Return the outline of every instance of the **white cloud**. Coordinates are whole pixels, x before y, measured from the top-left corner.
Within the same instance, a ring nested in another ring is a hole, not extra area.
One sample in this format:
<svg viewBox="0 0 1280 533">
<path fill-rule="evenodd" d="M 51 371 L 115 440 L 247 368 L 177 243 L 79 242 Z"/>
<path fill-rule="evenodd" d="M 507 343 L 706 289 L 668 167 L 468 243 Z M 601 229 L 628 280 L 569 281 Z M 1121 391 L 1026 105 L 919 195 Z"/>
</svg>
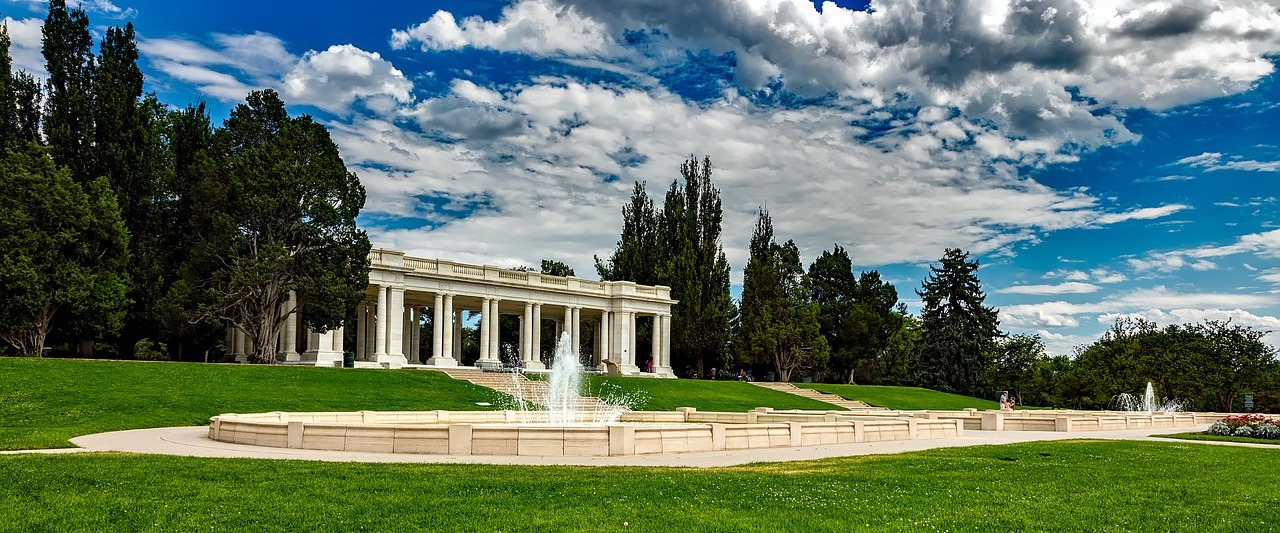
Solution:
<svg viewBox="0 0 1280 533">
<path fill-rule="evenodd" d="M 1061 284 L 1049 285 L 1017 285 L 996 290 L 997 293 L 1015 294 L 1038 295 L 1079 294 L 1084 294 L 1096 292 L 1101 289 L 1099 286 L 1088 283 L 1074 282 L 1066 282 Z"/>
<path fill-rule="evenodd" d="M 394 30 L 391 39 L 392 48 L 401 49 L 417 43 L 425 50 L 448 50 L 471 47 L 557 56 L 598 56 L 615 54 L 621 51 L 602 24 L 579 14 L 576 9 L 546 0 L 521 0 L 503 9 L 499 20 L 491 22 L 478 17 L 468 17 L 459 22 L 447 11 L 438 11 L 427 21 L 404 30 Z"/>
<path fill-rule="evenodd" d="M 1190 249 L 1150 253 L 1146 258 L 1132 258 L 1127 261 L 1131 267 L 1140 272 L 1152 271 L 1171 272 L 1187 267 L 1197 270 L 1210 270 L 1217 267 L 1209 259 L 1249 253 L 1261 258 L 1272 259 L 1280 258 L 1280 229 L 1270 231 L 1243 235 L 1237 238 L 1236 243 L 1220 246 L 1206 246 Z"/>
<path fill-rule="evenodd" d="M 1275 268 L 1271 269 L 1268 269 L 1259 274 L 1256 278 L 1261 281 L 1273 284 L 1280 285 L 1280 268 Z"/>
<path fill-rule="evenodd" d="M 20 69 L 40 78 L 48 77 L 45 68 L 45 61 L 41 53 L 42 31 L 43 20 L 34 18 L 20 19 L 14 19 L 10 17 L 4 17 L 2 23 L 6 25 L 11 42 L 9 51 L 15 71 Z"/>
<path fill-rule="evenodd" d="M 412 102 L 412 83 L 398 70 L 376 52 L 367 52 L 349 44 L 332 46 L 322 52 L 308 51 L 284 78 L 282 83 L 283 93 L 289 103 L 311 104 L 333 112 L 343 112 L 357 99 L 387 97 L 402 105 Z"/>
<path fill-rule="evenodd" d="M 1262 341 L 1273 345 L 1280 344 L 1280 318 L 1267 315 L 1258 315 L 1242 309 L 1200 308 L 1176 308 L 1167 310 L 1153 309 L 1127 313 L 1107 313 L 1099 316 L 1098 321 L 1103 324 L 1111 324 L 1122 318 L 1138 318 L 1153 322 L 1160 326 L 1179 324 L 1191 324 L 1202 323 L 1207 320 L 1224 322 L 1229 321 L 1233 324 L 1248 327 L 1267 332 Z"/>
<path fill-rule="evenodd" d="M 279 78 L 297 62 L 297 58 L 288 52 L 280 39 L 268 34 L 258 32 L 244 35 L 218 34 L 211 36 L 217 48 L 186 39 L 172 38 L 140 39 L 138 43 L 139 50 L 153 68 L 172 78 L 192 85 L 203 94 L 228 102 L 241 101 L 251 90 L 275 87 L 279 82 Z"/>
<path fill-rule="evenodd" d="M 137 16 L 137 11 L 133 8 L 122 8 L 118 6 L 113 2 L 109 0 L 84 0 L 80 2 L 75 2 L 68 6 L 70 9 L 81 8 L 90 13 L 102 14 L 114 19 L 118 19 L 131 18 Z M 42 9 L 47 10 L 47 0 L 10 0 L 27 4 L 34 9 Z"/>
<path fill-rule="evenodd" d="M 1160 310 L 1217 309 L 1254 309 L 1274 305 L 1280 301 L 1280 297 L 1272 295 L 1204 292 L 1190 293 L 1176 292 L 1161 285 L 1112 295 L 1094 302 L 1078 303 L 1056 301 L 1028 304 L 1000 306 L 1000 316 L 1002 324 L 1019 328 L 1050 328 L 1073 327 L 1080 325 L 1080 318 L 1092 315 L 1104 324 L 1113 321 L 1113 315 Z"/>
<path fill-rule="evenodd" d="M 1223 154 L 1215 152 L 1205 152 L 1199 155 L 1182 158 L 1174 163 L 1193 167 L 1202 168 L 1208 171 L 1234 170 L 1266 172 L 1275 172 L 1280 171 L 1280 161 L 1268 161 L 1246 160 L 1235 156 L 1229 161 L 1223 161 Z"/>
</svg>

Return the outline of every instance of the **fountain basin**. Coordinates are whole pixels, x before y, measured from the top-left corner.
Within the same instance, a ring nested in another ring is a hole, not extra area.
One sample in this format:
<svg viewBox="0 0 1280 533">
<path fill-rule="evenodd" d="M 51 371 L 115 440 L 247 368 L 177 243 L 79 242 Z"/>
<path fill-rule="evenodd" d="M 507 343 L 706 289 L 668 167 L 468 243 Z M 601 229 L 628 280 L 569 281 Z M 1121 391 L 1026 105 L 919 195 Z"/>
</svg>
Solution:
<svg viewBox="0 0 1280 533">
<path fill-rule="evenodd" d="M 532 414 L 512 411 L 326 412 L 283 412 L 219 415 L 212 418 L 208 437 L 217 441 L 270 447 L 363 452 L 471 455 L 618 456 L 792 447 L 963 436 L 963 421 L 910 418 L 857 419 L 834 412 L 777 412 L 765 408 L 746 413 L 698 412 L 690 407 L 670 412 L 626 412 L 618 423 L 603 425 L 551 425 L 543 423 L 520 423 Z"/>
</svg>

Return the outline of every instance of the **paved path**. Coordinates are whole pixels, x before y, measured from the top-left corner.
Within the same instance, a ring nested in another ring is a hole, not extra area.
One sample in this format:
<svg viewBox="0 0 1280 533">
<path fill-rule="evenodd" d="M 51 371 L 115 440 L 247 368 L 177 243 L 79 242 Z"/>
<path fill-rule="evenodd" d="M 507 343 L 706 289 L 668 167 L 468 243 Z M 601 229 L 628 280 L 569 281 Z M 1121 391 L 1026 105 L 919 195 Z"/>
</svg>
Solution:
<svg viewBox="0 0 1280 533">
<path fill-rule="evenodd" d="M 1072 439 L 1087 439 L 1173 441 L 1152 437 L 1164 433 L 1203 431 L 1207 426 L 1176 428 L 1061 433 L 1057 432 L 1009 431 L 1002 432 L 967 430 L 962 438 L 931 439 L 786 448 L 614 457 L 507 456 L 452 456 L 284 449 L 224 443 L 207 439 L 208 428 L 202 426 L 119 431 L 84 436 L 70 439 L 78 448 L 4 453 L 73 453 L 77 451 L 103 452 L 107 451 L 185 456 L 284 459 L 350 462 L 545 465 L 708 467 L 725 467 L 757 462 L 774 462 L 819 459 L 823 458 L 896 453 L 939 448 Z M 1188 444 L 1223 444 L 1214 442 L 1178 440 Z"/>
</svg>

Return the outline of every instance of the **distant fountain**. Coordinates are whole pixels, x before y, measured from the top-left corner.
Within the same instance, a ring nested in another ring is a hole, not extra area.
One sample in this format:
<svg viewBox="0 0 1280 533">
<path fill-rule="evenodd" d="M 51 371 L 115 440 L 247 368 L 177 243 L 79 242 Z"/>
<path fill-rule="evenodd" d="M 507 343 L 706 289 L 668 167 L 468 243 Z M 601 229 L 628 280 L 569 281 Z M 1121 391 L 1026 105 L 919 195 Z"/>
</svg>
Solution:
<svg viewBox="0 0 1280 533">
<path fill-rule="evenodd" d="M 564 332 L 557 343 L 554 361 L 548 375 L 546 393 L 542 394 L 528 389 L 522 376 L 518 374 L 513 376 L 516 391 L 515 406 L 521 417 L 522 423 L 530 424 L 536 418 L 533 413 L 546 413 L 545 422 L 549 425 L 604 425 L 616 422 L 634 401 L 630 398 L 622 398 L 611 395 L 599 395 L 600 402 L 589 404 L 582 398 L 582 366 L 577 355 L 573 353 L 569 332 Z"/>
<path fill-rule="evenodd" d="M 1183 401 L 1165 398 L 1162 402 L 1157 400 L 1152 383 L 1148 381 L 1144 394 L 1140 397 L 1126 393 L 1122 393 L 1113 398 L 1111 410 L 1143 412 L 1151 413 L 1156 412 L 1178 412 L 1183 410 Z"/>
</svg>

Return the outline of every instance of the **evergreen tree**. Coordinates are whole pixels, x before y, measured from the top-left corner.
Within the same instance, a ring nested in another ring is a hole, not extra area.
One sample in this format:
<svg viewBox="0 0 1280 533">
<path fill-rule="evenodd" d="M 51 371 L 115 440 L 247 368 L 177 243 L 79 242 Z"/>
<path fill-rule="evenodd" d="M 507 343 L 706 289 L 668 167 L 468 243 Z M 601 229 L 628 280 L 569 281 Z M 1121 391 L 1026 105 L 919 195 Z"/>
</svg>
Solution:
<svg viewBox="0 0 1280 533">
<path fill-rule="evenodd" d="M 215 135 L 207 157 L 199 158 L 202 178 L 197 195 L 198 243 L 186 270 L 189 279 L 199 280 L 196 303 L 202 304 L 199 315 L 207 321 L 229 323 L 245 331 L 258 362 L 274 362 L 276 337 L 287 316 L 300 310 L 303 323 L 321 332 L 340 326 L 363 297 L 368 283 L 368 238 L 355 221 L 365 202 L 365 191 L 355 174 L 348 172 L 327 130 L 308 116 L 290 118 L 276 92 L 269 90 L 250 93 L 246 103 L 238 105 Z M 283 309 L 290 290 L 296 292 L 297 307 Z"/>
<path fill-rule="evenodd" d="M 842 381 L 853 383 L 853 373 L 856 362 L 856 357 L 851 335 L 846 331 L 852 326 L 850 322 L 858 291 L 858 281 L 852 270 L 852 262 L 845 249 L 835 244 L 833 251 L 823 251 L 809 267 L 808 280 L 812 300 L 818 306 L 820 330 L 830 346 L 829 368 L 841 377 Z"/>
<path fill-rule="evenodd" d="M 10 53 L 11 40 L 8 33 L 8 24 L 0 24 L 0 156 L 23 145 L 19 139 L 17 119 L 17 106 L 16 95 L 14 91 L 14 78 Z"/>
<path fill-rule="evenodd" d="M 42 28 L 42 53 L 46 61 L 46 69 L 49 73 L 44 131 L 55 162 L 70 169 L 73 179 L 83 183 L 95 178 L 92 174 L 96 167 L 93 162 L 93 100 L 92 96 L 94 63 L 88 17 L 82 9 L 68 10 L 65 0 L 50 0 L 48 15 Z"/>
<path fill-rule="evenodd" d="M 15 120 L 14 131 L 16 132 L 15 147 L 10 149 L 15 150 L 31 142 L 44 143 L 40 133 L 43 108 L 43 95 L 39 82 L 31 75 L 24 71 L 18 71 L 11 79 L 11 88 L 15 104 Z"/>
<path fill-rule="evenodd" d="M 658 220 L 653 201 L 647 194 L 644 182 L 635 182 L 630 202 L 623 207 L 623 228 L 615 250 L 607 261 L 602 261 L 598 256 L 594 257 L 598 276 L 605 281 L 614 281 L 625 280 L 647 285 L 655 285 L 659 283 L 658 270 L 662 255 L 658 240 Z"/>
<path fill-rule="evenodd" d="M 998 310 L 982 305 L 986 297 L 975 273 L 979 266 L 978 261 L 969 261 L 967 252 L 947 248 L 939 266 L 931 266 L 930 273 L 917 292 L 923 301 L 922 322 L 924 330 L 915 372 L 915 381 L 922 386 L 945 391 L 977 396 L 987 393 L 982 377 L 998 337 Z"/>
<path fill-rule="evenodd" d="M 792 240 L 778 246 L 774 239 L 770 215 L 762 208 L 749 246 L 750 256 L 745 270 L 741 310 L 734 345 L 741 361 L 773 365 L 779 381 L 789 381 L 795 370 L 816 367 L 825 362 L 829 349 L 820 329 L 818 317 L 819 305 L 812 300 L 797 247 Z"/>
<path fill-rule="evenodd" d="M 673 368 L 692 364 L 701 376 L 708 361 L 716 363 L 722 359 L 729 340 L 730 320 L 733 312 L 730 294 L 730 270 L 721 245 L 722 221 L 723 215 L 719 191 L 711 182 L 712 169 L 709 156 L 701 162 L 691 157 L 680 166 L 681 176 L 685 181 L 682 188 L 676 180 L 667 193 L 658 222 L 658 232 L 662 251 L 665 255 L 658 277 L 661 283 L 670 287 L 672 298 L 678 300 L 672 311 L 671 358 Z"/>
<path fill-rule="evenodd" d="M 0 202 L 0 287 L 5 287 L 5 297 L 0 299 L 0 337 L 22 354 L 40 355 L 54 323 L 69 314 L 83 318 L 82 330 L 98 335 L 116 330 L 123 319 L 127 279 L 126 264 L 128 240 L 113 193 L 105 179 L 95 180 L 82 186 L 71 179 L 68 169 L 56 165 L 45 148 L 32 143 L 23 150 L 11 152 L 0 163 L 0 189 L 5 191 L 7 202 Z"/>
</svg>

